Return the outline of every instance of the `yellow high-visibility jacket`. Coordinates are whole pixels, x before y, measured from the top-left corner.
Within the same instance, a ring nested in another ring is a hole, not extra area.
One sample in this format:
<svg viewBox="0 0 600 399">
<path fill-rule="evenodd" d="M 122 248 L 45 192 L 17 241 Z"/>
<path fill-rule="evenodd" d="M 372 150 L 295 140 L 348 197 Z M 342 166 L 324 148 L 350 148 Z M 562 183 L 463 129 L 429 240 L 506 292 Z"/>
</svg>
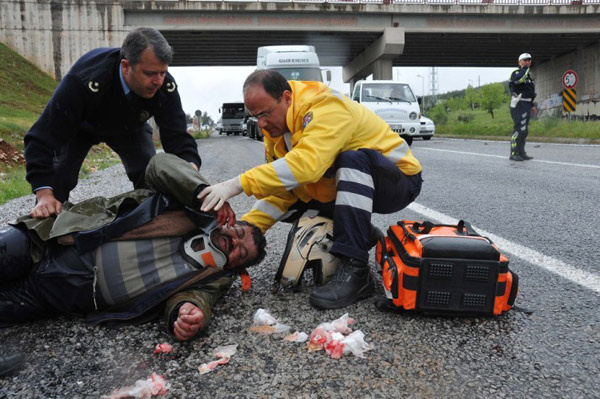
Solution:
<svg viewBox="0 0 600 399">
<path fill-rule="evenodd" d="M 421 165 L 413 155 L 407 143 L 396 133 L 392 131 L 385 121 L 367 108 L 318 82 L 290 81 L 292 92 L 292 102 L 287 112 L 286 121 L 290 132 L 273 139 L 263 129 L 266 159 L 267 163 L 250 169 L 240 176 L 242 187 L 246 195 L 254 195 L 258 200 L 250 211 L 241 218 L 256 225 L 264 232 L 278 220 L 284 217 L 289 207 L 298 200 L 309 202 L 312 198 L 324 203 L 335 200 L 336 194 L 335 174 L 327 173 L 341 152 L 366 148 L 377 150 L 394 162 L 405 175 L 413 175 L 421 172 Z"/>
</svg>

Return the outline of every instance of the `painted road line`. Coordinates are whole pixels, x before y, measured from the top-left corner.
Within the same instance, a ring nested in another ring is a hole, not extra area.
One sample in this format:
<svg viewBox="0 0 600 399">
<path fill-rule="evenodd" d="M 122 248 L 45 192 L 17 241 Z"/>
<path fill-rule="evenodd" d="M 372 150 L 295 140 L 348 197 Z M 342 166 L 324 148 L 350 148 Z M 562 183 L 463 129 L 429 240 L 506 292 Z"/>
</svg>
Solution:
<svg viewBox="0 0 600 399">
<path fill-rule="evenodd" d="M 452 150 L 440 149 L 429 148 L 423 147 L 419 147 L 418 150 L 424 150 L 444 152 L 454 153 L 466 155 L 472 155 L 488 157 L 499 158 L 504 159 L 508 159 L 508 157 L 504 156 L 489 154 L 470 152 Z M 582 167 L 600 169 L 600 165 L 581 164 L 564 162 L 534 159 L 527 162 L 535 162 L 552 164 L 568 166 Z"/>
<path fill-rule="evenodd" d="M 523 246 L 486 231 L 473 226 L 478 233 L 489 238 L 504 251 L 546 270 L 556 274 L 577 284 L 587 288 L 600 294 L 600 276 L 577 268 L 557 259 L 543 254 L 530 248 Z M 416 203 L 412 203 L 407 208 L 422 215 L 427 219 L 432 219 L 443 224 L 456 224 L 459 220 Z"/>
</svg>

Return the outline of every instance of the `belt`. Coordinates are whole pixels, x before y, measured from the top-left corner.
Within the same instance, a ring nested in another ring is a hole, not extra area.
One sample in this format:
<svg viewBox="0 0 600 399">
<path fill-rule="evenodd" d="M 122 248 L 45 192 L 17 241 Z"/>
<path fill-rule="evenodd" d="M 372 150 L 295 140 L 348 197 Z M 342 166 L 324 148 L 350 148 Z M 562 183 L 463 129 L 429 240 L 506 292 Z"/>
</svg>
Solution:
<svg viewBox="0 0 600 399">
<path fill-rule="evenodd" d="M 532 102 L 533 100 L 533 98 L 520 98 L 520 101 Z"/>
</svg>

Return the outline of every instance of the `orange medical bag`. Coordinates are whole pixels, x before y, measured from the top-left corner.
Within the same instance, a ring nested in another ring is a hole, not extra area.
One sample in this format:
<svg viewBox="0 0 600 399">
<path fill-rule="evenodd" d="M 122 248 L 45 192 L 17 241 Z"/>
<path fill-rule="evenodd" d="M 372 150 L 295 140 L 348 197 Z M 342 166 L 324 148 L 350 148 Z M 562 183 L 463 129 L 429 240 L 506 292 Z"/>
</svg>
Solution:
<svg viewBox="0 0 600 399">
<path fill-rule="evenodd" d="M 388 306 L 408 310 L 417 310 L 438 314 L 476 314 L 499 315 L 513 306 L 518 290 L 518 276 L 508 268 L 509 261 L 491 240 L 476 233 L 469 223 L 461 220 L 457 225 L 442 225 L 429 222 L 401 221 L 389 227 L 386 237 L 377 242 L 376 259 L 382 268 L 382 278 Z"/>
</svg>

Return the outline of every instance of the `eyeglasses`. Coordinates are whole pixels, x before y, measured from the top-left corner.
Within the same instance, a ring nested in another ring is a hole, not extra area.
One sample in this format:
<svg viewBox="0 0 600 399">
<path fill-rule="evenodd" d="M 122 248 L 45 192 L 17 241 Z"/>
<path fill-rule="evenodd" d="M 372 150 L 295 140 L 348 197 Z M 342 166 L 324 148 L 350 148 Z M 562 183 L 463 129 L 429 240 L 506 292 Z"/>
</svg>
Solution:
<svg viewBox="0 0 600 399">
<path fill-rule="evenodd" d="M 279 105 L 281 98 L 281 96 L 276 99 L 277 100 L 273 104 L 268 111 L 265 111 L 260 113 L 256 115 L 253 115 L 249 114 L 250 117 L 253 117 L 257 119 L 258 120 L 262 118 L 268 118 L 271 114 L 275 108 L 278 103 Z"/>
</svg>

